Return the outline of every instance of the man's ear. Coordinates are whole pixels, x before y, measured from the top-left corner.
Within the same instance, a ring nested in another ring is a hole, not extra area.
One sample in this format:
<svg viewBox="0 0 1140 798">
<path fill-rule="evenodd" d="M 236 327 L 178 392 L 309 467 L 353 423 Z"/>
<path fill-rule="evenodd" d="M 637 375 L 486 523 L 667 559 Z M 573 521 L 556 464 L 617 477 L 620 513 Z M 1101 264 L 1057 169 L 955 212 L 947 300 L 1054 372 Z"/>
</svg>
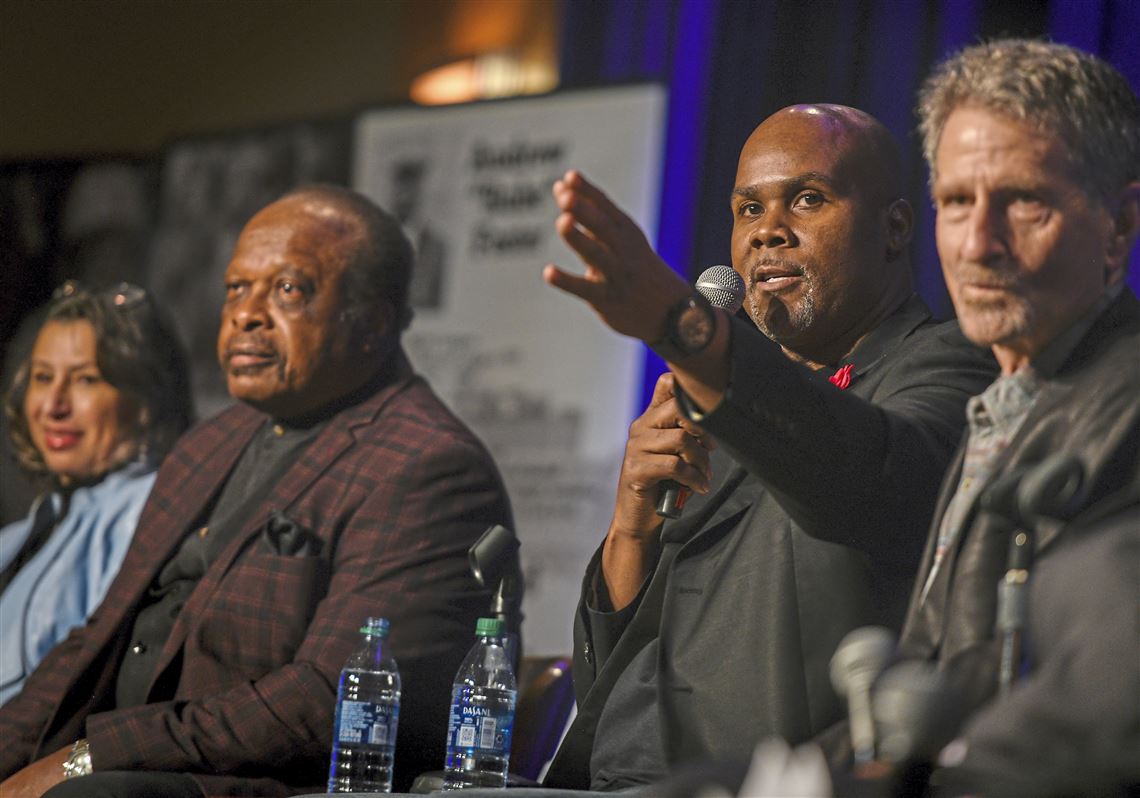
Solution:
<svg viewBox="0 0 1140 798">
<path fill-rule="evenodd" d="M 345 310 L 340 319 L 352 329 L 352 339 L 356 341 L 361 352 L 374 352 L 382 349 L 384 340 L 397 331 L 396 309 L 392 308 L 392 303 L 382 298 L 377 300 L 372 308 L 365 308 L 358 305 Z"/>
<path fill-rule="evenodd" d="M 1129 257 L 1133 246 L 1140 234 L 1140 181 L 1133 181 L 1125 186 L 1120 193 L 1114 208 L 1110 208 L 1111 215 L 1111 226 L 1106 248 L 1105 267 L 1106 271 L 1105 283 L 1110 286 L 1123 280 L 1126 275 Z"/>
<path fill-rule="evenodd" d="M 886 213 L 887 237 L 887 258 L 888 262 L 894 261 L 904 253 L 910 242 L 913 233 L 914 219 L 913 209 L 907 200 L 899 198 L 892 201 L 888 207 Z"/>
</svg>

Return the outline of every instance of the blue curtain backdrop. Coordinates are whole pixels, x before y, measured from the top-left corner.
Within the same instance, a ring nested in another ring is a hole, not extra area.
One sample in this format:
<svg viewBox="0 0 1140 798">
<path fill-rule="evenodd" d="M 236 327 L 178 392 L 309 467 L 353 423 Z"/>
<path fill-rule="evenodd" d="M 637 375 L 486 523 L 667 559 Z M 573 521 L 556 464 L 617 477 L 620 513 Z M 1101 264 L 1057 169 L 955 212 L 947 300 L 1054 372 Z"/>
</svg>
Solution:
<svg viewBox="0 0 1140 798">
<path fill-rule="evenodd" d="M 1085 49 L 1110 61 L 1140 90 L 1140 0 L 1073 0 L 990 2 L 980 0 L 828 0 L 807 4 L 797 0 L 566 0 L 563 27 L 562 84 L 569 88 L 648 80 L 668 85 L 669 99 L 657 249 L 673 268 L 693 279 L 706 265 L 729 262 L 730 215 L 728 205 L 740 145 L 763 118 L 781 107 L 798 102 L 837 102 L 865 109 L 881 120 L 905 146 L 905 180 L 919 220 L 912 253 L 918 290 L 938 315 L 953 315 L 939 269 L 933 238 L 933 215 L 926 193 L 926 174 L 916 134 L 913 110 L 917 89 L 934 64 L 956 50 L 980 40 L 1005 36 L 1047 37 Z M 648 352 L 642 410 L 663 365 Z M 1140 253 L 1134 253 L 1130 283 L 1140 290 Z"/>
</svg>

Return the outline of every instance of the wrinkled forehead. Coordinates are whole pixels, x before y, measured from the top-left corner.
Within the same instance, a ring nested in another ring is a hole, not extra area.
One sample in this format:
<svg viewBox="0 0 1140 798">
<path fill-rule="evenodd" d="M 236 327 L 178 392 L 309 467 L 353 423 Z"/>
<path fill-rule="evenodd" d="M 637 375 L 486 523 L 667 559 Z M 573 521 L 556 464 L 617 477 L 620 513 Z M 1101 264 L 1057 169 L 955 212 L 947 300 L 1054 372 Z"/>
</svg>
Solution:
<svg viewBox="0 0 1140 798">
<path fill-rule="evenodd" d="M 1062 132 L 1050 127 L 1041 120 L 1021 118 L 1012 113 L 977 103 L 960 103 L 948 114 L 937 143 L 932 173 L 935 180 L 951 155 L 961 155 L 964 151 L 979 160 L 995 160 L 1000 156 L 1053 172 L 1075 182 L 1081 182 L 1085 176 L 1079 166 L 1076 150 Z"/>
</svg>

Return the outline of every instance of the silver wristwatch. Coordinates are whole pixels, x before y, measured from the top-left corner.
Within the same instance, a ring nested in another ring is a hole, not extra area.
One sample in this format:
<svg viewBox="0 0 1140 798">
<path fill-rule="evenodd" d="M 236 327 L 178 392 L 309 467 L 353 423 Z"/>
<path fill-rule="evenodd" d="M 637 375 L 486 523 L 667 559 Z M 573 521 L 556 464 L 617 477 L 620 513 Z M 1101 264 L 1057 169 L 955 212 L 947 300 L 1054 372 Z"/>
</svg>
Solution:
<svg viewBox="0 0 1140 798">
<path fill-rule="evenodd" d="M 68 757 L 63 764 L 64 779 L 68 779 L 91 774 L 92 766 L 89 745 L 87 739 L 79 739 L 73 746 Z"/>
</svg>

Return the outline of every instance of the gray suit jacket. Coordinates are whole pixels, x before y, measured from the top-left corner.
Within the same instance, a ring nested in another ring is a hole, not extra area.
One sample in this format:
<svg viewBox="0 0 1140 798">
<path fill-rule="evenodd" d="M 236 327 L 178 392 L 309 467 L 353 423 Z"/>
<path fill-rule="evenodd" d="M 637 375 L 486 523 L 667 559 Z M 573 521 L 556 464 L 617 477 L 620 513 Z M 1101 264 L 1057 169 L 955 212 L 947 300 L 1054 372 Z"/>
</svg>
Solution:
<svg viewBox="0 0 1140 798">
<path fill-rule="evenodd" d="M 828 661 L 841 637 L 853 628 L 873 622 L 898 626 L 940 480 L 962 431 L 965 401 L 992 381 L 996 368 L 990 356 L 967 343 L 955 324 L 935 325 L 921 302 L 914 298 L 865 339 L 847 361 L 854 365 L 853 382 L 846 392 L 789 360 L 749 322 L 734 319 L 731 386 L 721 406 L 699 421 L 722 444 L 713 457 L 714 490 L 689 501 L 683 518 L 664 525 L 660 559 L 635 602 L 618 613 L 600 613 L 587 604 L 600 568 L 600 551 L 588 568 L 576 620 L 574 679 L 580 711 L 547 776 L 548 787 L 622 786 L 621 773 L 591 774 L 589 764 L 598 723 L 612 694 L 627 688 L 630 663 L 648 646 L 657 645 L 657 703 L 667 766 L 702 758 L 747 755 L 761 737 L 778 734 L 794 742 L 808 738 L 840 717 L 840 707 L 827 678 Z"/>
<path fill-rule="evenodd" d="M 1066 452 L 1076 455 L 1085 467 L 1088 496 L 1071 525 L 1042 518 L 1033 529 L 1038 575 L 1050 573 L 1050 560 L 1067 558 L 1066 537 L 1078 535 L 1089 519 L 1103 515 L 1105 507 L 1123 507 L 1140 501 L 1140 301 L 1127 289 L 1103 313 L 1046 385 L 1016 437 L 1002 456 L 993 479 L 1021 466 L 1036 464 L 1052 453 Z M 973 507 L 956 545 L 949 550 L 924 602 L 919 593 L 931 566 L 936 533 L 932 531 L 900 645 L 903 656 L 937 660 L 966 698 L 965 708 L 990 700 L 997 686 L 998 644 L 994 636 L 996 587 L 1007 566 L 1009 530 L 1001 521 Z M 944 482 L 936 519 L 940 518 L 960 478 L 962 453 Z M 1134 640 L 1130 661 L 1118 666 L 1136 669 Z M 1136 696 L 1121 698 L 1136 709 Z M 1135 572 L 1130 599 L 1135 607 Z M 1098 622 L 1090 617 L 1083 622 L 1094 625 Z"/>
<path fill-rule="evenodd" d="M 1030 671 L 1007 698 L 988 704 L 972 718 L 962 737 L 966 754 L 960 764 L 936 774 L 944 795 L 979 794 L 1013 796 L 1078 795 L 1111 795 L 1140 787 L 1140 623 L 1137 612 L 1137 581 L 1140 574 L 1140 504 L 1133 493 L 1130 506 L 1067 529 L 1035 567 L 1030 589 L 1029 619 Z"/>
</svg>

